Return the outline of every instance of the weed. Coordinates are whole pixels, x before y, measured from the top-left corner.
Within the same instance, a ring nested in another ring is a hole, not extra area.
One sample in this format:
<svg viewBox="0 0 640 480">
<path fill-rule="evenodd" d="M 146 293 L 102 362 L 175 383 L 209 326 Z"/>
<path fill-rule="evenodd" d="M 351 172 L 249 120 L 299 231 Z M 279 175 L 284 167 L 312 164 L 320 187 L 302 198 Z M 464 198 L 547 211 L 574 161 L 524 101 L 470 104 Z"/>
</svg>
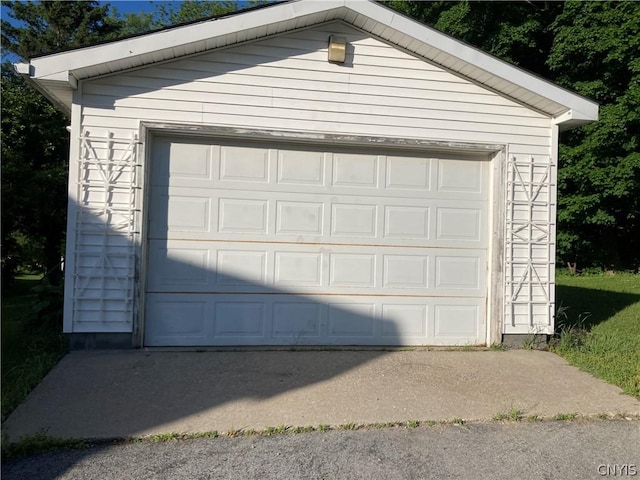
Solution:
<svg viewBox="0 0 640 480">
<path fill-rule="evenodd" d="M 289 427 L 288 432 L 294 434 L 307 433 L 315 430 L 313 426 L 299 426 L 297 427 Z"/>
<path fill-rule="evenodd" d="M 609 419 L 609 415 L 605 413 L 600 413 L 602 414 L 598 414 L 597 417 L 598 418 L 602 420 L 606 420 Z"/>
<path fill-rule="evenodd" d="M 322 432 L 326 432 L 330 430 L 330 429 L 329 425 L 324 424 L 320 424 L 318 427 L 318 430 Z"/>
<path fill-rule="evenodd" d="M 288 428 L 288 427 L 282 424 L 275 427 L 266 427 L 263 431 L 262 429 L 262 434 L 270 436 L 271 435 L 282 434 L 286 432 Z"/>
<path fill-rule="evenodd" d="M 493 418 L 493 420 L 498 421 L 512 421 L 516 422 L 521 420 L 523 417 L 523 412 L 516 408 L 511 408 L 508 412 L 504 412 L 496 414 Z"/>
<path fill-rule="evenodd" d="M 540 416 L 536 414 L 532 414 L 527 417 L 527 421 L 530 422 L 540 422 L 543 420 Z"/>
<path fill-rule="evenodd" d="M 410 420 L 406 422 L 406 426 L 409 428 L 413 429 L 418 427 L 420 423 L 419 421 L 415 420 Z"/>
<path fill-rule="evenodd" d="M 392 423 L 388 423 L 388 422 L 386 423 L 375 423 L 370 425 L 372 428 L 377 429 L 381 429 L 388 428 L 394 426 L 394 424 Z"/>
<path fill-rule="evenodd" d="M 159 442 L 176 441 L 182 438 L 183 436 L 177 433 L 173 432 L 167 432 L 169 433 L 164 433 L 149 435 L 147 438 L 148 441 L 155 442 Z"/>
<path fill-rule="evenodd" d="M 358 429 L 358 425 L 352 422 L 350 423 L 343 424 L 339 426 L 339 429 L 344 430 L 356 430 Z"/>
<path fill-rule="evenodd" d="M 45 432 L 41 432 L 35 435 L 22 438 L 20 441 L 11 443 L 7 441 L 5 436 L 3 436 L 2 447 L 2 462 L 7 461 L 47 452 L 63 450 L 77 450 L 91 447 L 86 441 L 79 439 L 64 439 L 48 436 Z"/>
<path fill-rule="evenodd" d="M 535 326 L 530 329 L 525 338 L 523 342 L 523 348 L 529 350 L 540 350 L 546 348 L 546 335 L 542 334 L 542 330 L 540 326 Z"/>
<path fill-rule="evenodd" d="M 453 417 L 452 423 L 458 425 L 464 425 L 465 421 L 461 418 L 455 417 L 454 419 Z"/>
<path fill-rule="evenodd" d="M 572 421 L 576 419 L 578 415 L 576 414 L 578 413 L 557 413 L 559 414 L 554 415 L 553 419 L 557 421 Z"/>
<path fill-rule="evenodd" d="M 490 345 L 490 350 L 495 351 L 505 351 L 508 349 L 506 345 L 503 343 L 494 343 Z"/>
</svg>

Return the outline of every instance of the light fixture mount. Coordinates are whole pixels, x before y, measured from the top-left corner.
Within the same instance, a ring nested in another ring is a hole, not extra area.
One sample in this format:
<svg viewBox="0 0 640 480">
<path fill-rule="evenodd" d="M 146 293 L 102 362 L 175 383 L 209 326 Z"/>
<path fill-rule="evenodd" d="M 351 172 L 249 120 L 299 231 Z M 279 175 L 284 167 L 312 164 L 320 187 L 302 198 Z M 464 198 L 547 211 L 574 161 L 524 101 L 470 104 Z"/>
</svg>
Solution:
<svg viewBox="0 0 640 480">
<path fill-rule="evenodd" d="M 328 61 L 334 63 L 344 63 L 346 58 L 346 38 L 333 35 L 329 36 L 328 53 Z"/>
</svg>

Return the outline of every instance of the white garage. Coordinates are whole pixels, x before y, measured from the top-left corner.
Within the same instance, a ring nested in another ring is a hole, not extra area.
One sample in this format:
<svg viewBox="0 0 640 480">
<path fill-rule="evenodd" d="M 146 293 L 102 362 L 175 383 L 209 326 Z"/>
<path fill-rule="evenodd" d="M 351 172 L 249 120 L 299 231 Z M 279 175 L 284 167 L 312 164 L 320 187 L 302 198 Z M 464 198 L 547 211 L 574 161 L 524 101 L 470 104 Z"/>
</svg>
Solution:
<svg viewBox="0 0 640 480">
<path fill-rule="evenodd" d="M 286 345 L 486 345 L 501 341 L 505 336 L 553 333 L 556 179 L 559 128 L 571 128 L 597 119 L 598 105 L 372 2 L 299 0 L 193 23 L 135 37 L 34 59 L 15 67 L 71 116 L 71 137 L 65 326 L 75 348 L 90 346 L 178 347 Z"/>
</svg>

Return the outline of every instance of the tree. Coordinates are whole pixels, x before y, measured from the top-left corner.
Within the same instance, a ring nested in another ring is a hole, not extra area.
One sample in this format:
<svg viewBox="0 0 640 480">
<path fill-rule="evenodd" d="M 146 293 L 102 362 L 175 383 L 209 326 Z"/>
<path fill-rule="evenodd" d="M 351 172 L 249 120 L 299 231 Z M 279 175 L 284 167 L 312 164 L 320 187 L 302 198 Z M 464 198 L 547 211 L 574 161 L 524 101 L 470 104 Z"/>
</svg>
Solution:
<svg viewBox="0 0 640 480">
<path fill-rule="evenodd" d="M 603 268 L 627 268 L 638 269 L 640 265 L 640 2 L 567 2 L 551 28 L 556 36 L 547 64 L 556 75 L 555 81 L 601 103 L 599 122 L 562 134 L 560 147 L 558 238 L 558 253 L 561 260 L 576 262 L 586 266 L 597 265 Z"/>
<path fill-rule="evenodd" d="M 60 279 L 59 265 L 66 223 L 67 173 L 69 138 L 66 129 L 68 119 L 12 70 L 11 65 L 3 65 L 2 70 L 2 247 L 3 287 L 12 278 L 19 264 L 30 264 L 46 271 L 53 284 Z M 2 39 L 5 50 L 25 60 L 33 56 L 91 43 L 113 37 L 118 32 L 118 23 L 108 18 L 108 6 L 99 7 L 97 2 L 80 2 L 44 1 L 23 3 L 2 1 L 14 22 L 2 19 Z"/>
<path fill-rule="evenodd" d="M 2 205 L 2 254 L 3 280 L 8 283 L 19 265 L 55 273 L 55 267 L 59 262 L 66 221 L 66 187 L 68 147 L 68 134 L 65 130 L 68 121 L 63 114 L 15 73 L 10 65 L 3 63 L 1 87 L 2 96 L 1 113 L 2 134 L 1 141 L 2 169 L 1 185 Z"/>
<path fill-rule="evenodd" d="M 126 13 L 121 20 L 120 35 L 125 36 L 138 34 L 170 26 L 199 20 L 236 11 L 238 7 L 238 2 L 229 0 L 223 1 L 188 0 L 180 1 L 177 7 L 175 3 L 168 2 L 157 3 L 153 12 Z M 116 6 L 113 10 L 113 16 L 120 18 Z M 257 2 L 248 2 L 252 4 Z"/>
<path fill-rule="evenodd" d="M 562 2 L 479 2 L 471 1 L 449 2 L 391 1 L 388 5 L 439 30 L 504 60 L 541 75 L 548 76 L 549 71 L 545 63 L 553 38 L 549 27 L 555 18 L 562 10 Z"/>
<path fill-rule="evenodd" d="M 99 6 L 96 1 L 56 1 L 16 2 L 3 0 L 2 5 L 9 10 L 9 16 L 20 23 L 2 20 L 2 41 L 4 48 L 25 60 L 31 57 L 111 39 L 118 34 L 120 27 L 119 21 L 109 15 L 109 5 Z"/>
</svg>

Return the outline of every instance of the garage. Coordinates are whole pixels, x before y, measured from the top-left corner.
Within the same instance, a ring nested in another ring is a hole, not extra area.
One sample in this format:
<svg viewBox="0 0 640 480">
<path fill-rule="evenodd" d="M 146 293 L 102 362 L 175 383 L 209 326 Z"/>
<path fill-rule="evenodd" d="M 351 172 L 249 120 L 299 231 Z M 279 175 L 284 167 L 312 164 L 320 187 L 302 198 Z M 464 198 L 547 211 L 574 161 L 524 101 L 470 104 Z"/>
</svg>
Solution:
<svg viewBox="0 0 640 480">
<path fill-rule="evenodd" d="M 555 299 L 556 192 L 559 132 L 597 120 L 599 105 L 374 2 L 297 0 L 272 4 L 100 44 L 35 58 L 14 68 L 70 117 L 69 198 L 65 269 L 64 329 L 74 348 L 289 346 L 453 346 L 484 345 L 554 333 Z"/>
<path fill-rule="evenodd" d="M 176 137 L 156 137 L 152 150 L 152 175 L 146 303 L 146 344 L 150 346 L 187 345 L 457 345 L 485 343 L 486 331 L 487 209 L 489 190 L 487 157 L 370 149 L 331 149 L 301 145 L 219 142 Z"/>
</svg>

